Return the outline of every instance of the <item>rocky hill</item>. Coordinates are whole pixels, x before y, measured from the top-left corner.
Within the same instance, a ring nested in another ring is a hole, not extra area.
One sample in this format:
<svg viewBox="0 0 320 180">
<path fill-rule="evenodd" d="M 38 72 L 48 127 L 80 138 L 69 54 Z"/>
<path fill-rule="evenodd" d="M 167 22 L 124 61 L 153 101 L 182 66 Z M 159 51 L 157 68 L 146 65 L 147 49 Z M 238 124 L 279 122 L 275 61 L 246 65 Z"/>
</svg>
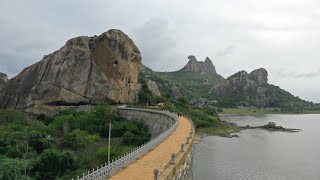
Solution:
<svg viewBox="0 0 320 180">
<path fill-rule="evenodd" d="M 190 105 L 200 106 L 207 105 L 213 105 L 221 107 L 236 107 L 240 106 L 251 107 L 269 107 L 290 108 L 294 107 L 301 108 L 307 108 L 315 106 L 313 103 L 302 100 L 277 86 L 272 85 L 268 83 L 268 73 L 266 69 L 261 68 L 248 73 L 245 71 L 241 71 L 227 78 L 224 78 L 216 72 L 215 67 L 210 59 L 206 58 L 204 62 L 196 60 L 194 56 L 190 54 L 188 63 L 181 70 L 173 72 L 155 72 L 145 66 L 143 71 L 141 71 L 141 76 L 147 79 L 156 82 L 159 89 L 162 94 L 168 94 L 175 99 L 184 98 L 188 101 Z"/>
<path fill-rule="evenodd" d="M 92 37 L 83 36 L 70 39 L 63 47 L 51 54 L 44 56 L 42 60 L 26 68 L 14 78 L 10 79 L 2 90 L 0 99 L 1 107 L 8 108 L 13 108 L 36 114 L 43 114 L 50 115 L 58 110 L 75 106 L 89 105 L 106 102 L 109 103 L 134 103 L 138 102 L 138 94 L 140 87 L 138 83 L 138 75 L 141 63 L 141 56 L 139 50 L 131 39 L 120 30 L 110 30 L 100 35 Z M 2 75 L 0 82 L 3 81 Z"/>
<path fill-rule="evenodd" d="M 7 82 L 8 81 L 7 76 L 6 74 L 0 72 L 0 91 L 4 88 Z"/>
<path fill-rule="evenodd" d="M 249 74 L 245 71 L 241 71 L 231 76 L 224 80 L 220 83 L 214 85 L 212 89 L 209 92 L 213 97 L 226 106 L 241 106 L 268 107 L 273 107 L 296 106 L 309 106 L 313 104 L 306 101 L 304 101 L 299 98 L 294 96 L 288 92 L 274 85 L 268 84 L 268 73 L 266 69 L 261 68 L 253 71 Z"/>
<path fill-rule="evenodd" d="M 215 67 L 210 59 L 208 58 L 204 61 L 199 61 L 192 55 L 188 56 L 189 62 L 181 69 L 177 71 L 173 72 L 157 72 L 153 71 L 149 68 L 142 65 L 140 76 L 148 81 L 150 80 L 155 81 L 162 95 L 169 95 L 175 99 L 184 98 L 190 101 L 191 104 L 203 104 L 204 100 L 202 99 L 207 97 L 209 90 L 213 87 L 211 86 L 225 79 L 216 73 Z"/>
</svg>

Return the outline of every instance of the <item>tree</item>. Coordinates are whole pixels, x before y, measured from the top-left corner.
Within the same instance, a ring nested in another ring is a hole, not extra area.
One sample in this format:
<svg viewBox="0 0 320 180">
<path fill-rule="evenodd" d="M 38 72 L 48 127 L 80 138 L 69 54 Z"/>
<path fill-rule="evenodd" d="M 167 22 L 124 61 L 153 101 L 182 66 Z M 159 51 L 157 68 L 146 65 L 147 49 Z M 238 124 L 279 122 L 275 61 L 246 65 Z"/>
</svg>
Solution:
<svg viewBox="0 0 320 180">
<path fill-rule="evenodd" d="M 27 177 L 28 157 L 29 158 L 31 151 L 30 152 L 29 137 L 27 135 L 27 129 L 25 129 L 21 138 L 16 140 L 16 149 L 17 151 L 23 159 L 24 174 L 23 176 L 24 178 L 22 179 L 26 179 Z"/>
<path fill-rule="evenodd" d="M 124 143 L 129 144 L 135 144 L 136 138 L 135 140 L 135 136 L 132 132 L 128 131 L 124 133 L 123 138 Z"/>
<path fill-rule="evenodd" d="M 22 179 L 27 177 L 25 176 L 24 175 L 24 161 L 20 159 L 6 158 L 0 158 L 0 179 L 12 180 L 17 179 Z"/>
<path fill-rule="evenodd" d="M 74 153 L 70 151 L 66 150 L 62 151 L 59 151 L 55 149 L 47 149 L 37 158 L 35 163 L 33 169 L 34 176 L 38 179 L 45 179 L 52 180 L 57 178 L 58 177 L 69 173 L 77 168 L 76 159 L 76 157 Z"/>
</svg>

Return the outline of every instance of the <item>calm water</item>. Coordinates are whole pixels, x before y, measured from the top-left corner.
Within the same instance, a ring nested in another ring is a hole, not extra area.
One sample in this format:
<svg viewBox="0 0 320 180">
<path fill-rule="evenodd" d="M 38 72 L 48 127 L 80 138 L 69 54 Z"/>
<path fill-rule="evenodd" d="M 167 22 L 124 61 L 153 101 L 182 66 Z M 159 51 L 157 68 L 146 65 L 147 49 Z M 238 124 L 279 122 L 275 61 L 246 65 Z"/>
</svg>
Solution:
<svg viewBox="0 0 320 180">
<path fill-rule="evenodd" d="M 206 137 L 198 144 L 194 145 L 194 180 L 245 180 L 249 179 L 258 180 L 263 179 L 282 180 L 320 180 L 320 115 L 268 115 L 264 116 L 223 116 L 222 119 L 243 126 L 248 124 L 254 126 L 259 125 L 263 125 L 270 121 L 287 128 L 298 128 L 303 130 L 298 133 L 272 132 L 261 130 L 245 130 L 239 133 L 240 137 L 231 139 L 218 137 Z"/>
</svg>

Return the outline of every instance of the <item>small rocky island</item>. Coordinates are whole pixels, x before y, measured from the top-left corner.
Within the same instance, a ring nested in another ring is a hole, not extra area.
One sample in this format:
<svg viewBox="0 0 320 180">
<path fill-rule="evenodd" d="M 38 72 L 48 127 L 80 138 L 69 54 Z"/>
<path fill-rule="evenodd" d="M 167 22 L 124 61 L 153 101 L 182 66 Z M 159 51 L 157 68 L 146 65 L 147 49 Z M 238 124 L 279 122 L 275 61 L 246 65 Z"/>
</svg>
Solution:
<svg viewBox="0 0 320 180">
<path fill-rule="evenodd" d="M 272 131 L 278 131 L 291 133 L 295 133 L 301 131 L 301 129 L 287 128 L 285 128 L 281 126 L 277 126 L 276 123 L 272 122 L 270 122 L 262 126 L 252 126 L 248 125 L 244 126 L 238 126 L 238 125 L 234 123 L 230 123 L 225 121 L 222 122 L 224 122 L 234 126 L 237 126 L 240 130 L 253 129 L 258 129 Z M 224 134 L 219 136 L 222 136 L 220 137 L 233 138 L 237 138 L 241 137 L 237 134 Z"/>
<path fill-rule="evenodd" d="M 251 126 L 249 125 L 242 127 L 241 126 L 238 128 L 243 129 L 261 129 L 271 131 L 276 131 L 287 132 L 292 133 L 301 131 L 301 129 L 299 129 L 285 128 L 281 126 L 277 126 L 276 123 L 272 122 L 270 122 L 262 126 Z"/>
</svg>

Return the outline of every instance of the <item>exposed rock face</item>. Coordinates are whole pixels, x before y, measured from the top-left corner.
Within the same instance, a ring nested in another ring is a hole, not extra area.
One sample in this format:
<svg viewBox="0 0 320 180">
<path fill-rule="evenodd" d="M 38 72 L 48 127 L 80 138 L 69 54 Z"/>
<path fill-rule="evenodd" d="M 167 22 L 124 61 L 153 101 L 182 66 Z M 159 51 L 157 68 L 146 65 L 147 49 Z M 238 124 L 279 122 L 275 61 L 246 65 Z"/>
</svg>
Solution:
<svg viewBox="0 0 320 180">
<path fill-rule="evenodd" d="M 205 104 L 205 99 L 201 98 L 193 98 L 189 101 L 189 105 L 191 105 L 193 107 L 203 107 Z"/>
<path fill-rule="evenodd" d="M 150 68 L 142 64 L 141 64 L 140 68 L 140 72 L 143 73 L 148 73 L 153 72 Z"/>
<path fill-rule="evenodd" d="M 148 80 L 147 84 L 148 88 L 151 92 L 153 96 L 157 96 L 160 97 L 161 95 L 160 91 L 159 90 L 156 82 L 151 80 Z"/>
<path fill-rule="evenodd" d="M 210 59 L 207 57 L 204 62 L 202 61 L 197 61 L 197 59 L 192 55 L 191 55 L 188 57 L 189 61 L 186 66 L 185 65 L 182 69 L 183 71 L 196 72 L 205 72 L 215 74 L 217 74 L 215 68 L 215 67 Z"/>
<path fill-rule="evenodd" d="M 259 84 L 260 85 L 267 84 L 268 80 L 268 73 L 266 69 L 261 68 L 256 70 L 255 70 L 250 73 L 249 78 L 253 80 Z"/>
<path fill-rule="evenodd" d="M 0 91 L 4 88 L 7 82 L 8 81 L 7 76 L 6 74 L 0 72 Z"/>
<path fill-rule="evenodd" d="M 173 98 L 177 99 L 182 98 L 184 97 L 183 93 L 182 93 L 180 88 L 178 86 L 174 85 L 173 84 L 170 88 L 171 93 L 173 97 Z"/>
<path fill-rule="evenodd" d="M 109 103 L 134 103 L 138 101 L 138 75 L 141 63 L 141 56 L 139 50 L 131 39 L 120 30 L 110 30 L 98 36 L 91 37 L 81 36 L 70 40 L 59 50 L 51 54 L 47 55 L 39 62 L 31 66 L 26 68 L 18 75 L 10 80 L 5 88 L 5 92 L 0 102 L 3 107 L 9 107 L 19 109 L 36 114 L 45 114 L 50 115 L 56 111 L 64 108 L 81 105 L 87 105 L 106 102 Z"/>
</svg>

